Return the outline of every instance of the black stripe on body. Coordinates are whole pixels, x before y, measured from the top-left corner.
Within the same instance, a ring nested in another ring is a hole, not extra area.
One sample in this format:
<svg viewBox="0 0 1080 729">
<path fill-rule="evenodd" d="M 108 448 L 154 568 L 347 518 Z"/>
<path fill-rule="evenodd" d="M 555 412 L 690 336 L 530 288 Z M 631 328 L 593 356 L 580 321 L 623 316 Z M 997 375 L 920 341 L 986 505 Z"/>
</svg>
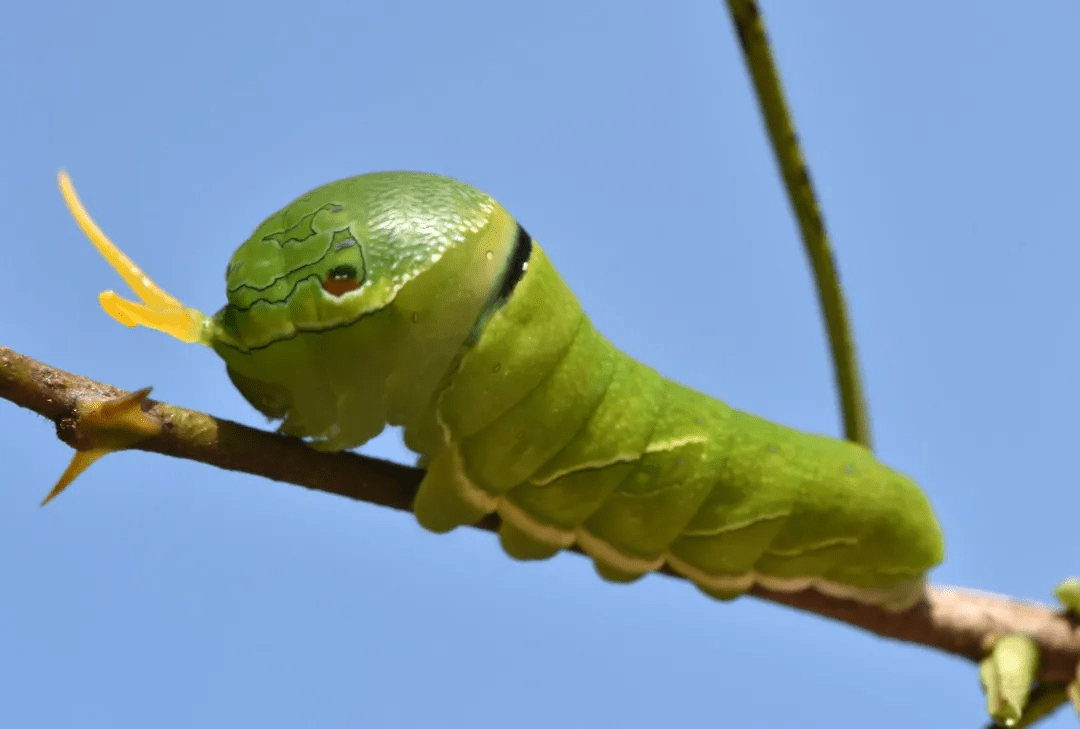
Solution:
<svg viewBox="0 0 1080 729">
<path fill-rule="evenodd" d="M 493 307 L 496 308 L 508 299 L 513 290 L 523 277 L 533 248 L 533 241 L 531 237 L 520 224 L 518 224 L 515 244 Z"/>
<path fill-rule="evenodd" d="M 481 311 L 476 322 L 465 341 L 467 347 L 471 346 L 479 340 L 486 321 L 507 302 L 524 276 L 533 250 L 533 240 L 520 224 L 517 224 L 516 238 L 505 269 L 497 288 L 497 292 L 493 293 Z"/>
</svg>

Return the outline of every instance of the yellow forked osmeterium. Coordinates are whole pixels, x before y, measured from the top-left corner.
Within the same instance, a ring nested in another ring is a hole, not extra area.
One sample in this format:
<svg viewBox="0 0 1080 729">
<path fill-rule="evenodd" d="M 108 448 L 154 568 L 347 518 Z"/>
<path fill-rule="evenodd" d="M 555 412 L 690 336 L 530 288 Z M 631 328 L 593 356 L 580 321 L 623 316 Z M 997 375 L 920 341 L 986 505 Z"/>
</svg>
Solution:
<svg viewBox="0 0 1080 729">
<path fill-rule="evenodd" d="M 103 233 L 82 205 L 66 172 L 62 171 L 58 175 L 58 183 L 68 208 L 84 232 L 102 255 L 124 279 L 144 303 L 140 304 L 123 298 L 110 289 L 100 293 L 99 301 L 104 310 L 117 321 L 130 328 L 140 324 L 163 332 L 188 343 L 201 342 L 206 344 L 205 333 L 209 318 L 197 310 L 188 308 L 160 288 Z"/>
</svg>

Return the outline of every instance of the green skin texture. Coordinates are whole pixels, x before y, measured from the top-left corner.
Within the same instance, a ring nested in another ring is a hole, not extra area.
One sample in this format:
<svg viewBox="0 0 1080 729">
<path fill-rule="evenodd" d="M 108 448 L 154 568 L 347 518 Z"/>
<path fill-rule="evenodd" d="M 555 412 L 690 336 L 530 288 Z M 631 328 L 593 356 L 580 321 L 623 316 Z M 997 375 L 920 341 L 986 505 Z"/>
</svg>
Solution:
<svg viewBox="0 0 1080 729">
<path fill-rule="evenodd" d="M 413 505 L 422 526 L 441 533 L 499 512 L 503 549 L 517 559 L 545 559 L 574 544 L 592 557 L 599 573 L 609 580 L 630 581 L 667 564 L 712 596 L 730 600 L 756 583 L 775 590 L 817 590 L 898 611 L 912 606 L 923 594 L 924 574 L 944 557 L 941 531 L 926 497 L 911 480 L 881 464 L 860 444 L 801 432 L 761 419 L 662 377 L 621 352 L 597 332 L 535 241 L 523 275 L 506 298 L 497 295 L 513 264 L 519 229 L 512 217 L 488 195 L 461 182 L 425 173 L 388 172 L 346 179 L 313 190 L 267 219 L 235 253 L 227 271 L 228 302 L 203 332 L 245 397 L 289 434 L 306 438 L 316 449 L 337 450 L 360 446 L 390 424 L 404 426 L 406 443 L 428 468 Z M 355 289 L 342 294 L 323 282 L 356 271 Z"/>
</svg>

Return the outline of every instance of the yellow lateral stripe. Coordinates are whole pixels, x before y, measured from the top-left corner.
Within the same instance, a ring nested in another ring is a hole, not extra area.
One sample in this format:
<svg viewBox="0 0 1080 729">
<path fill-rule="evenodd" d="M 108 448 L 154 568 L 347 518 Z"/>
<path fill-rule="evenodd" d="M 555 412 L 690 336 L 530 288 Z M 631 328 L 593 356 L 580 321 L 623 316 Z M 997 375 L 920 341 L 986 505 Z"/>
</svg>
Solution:
<svg viewBox="0 0 1080 729">
<path fill-rule="evenodd" d="M 565 549 L 575 543 L 590 557 L 627 572 L 644 574 L 658 570 L 666 564 L 685 577 L 703 588 L 744 593 L 756 584 L 769 589 L 785 592 L 796 592 L 811 588 L 827 595 L 875 605 L 891 611 L 906 610 L 916 603 L 921 595 L 922 578 L 903 569 L 875 570 L 882 574 L 910 576 L 910 580 L 892 586 L 879 588 L 862 588 L 838 583 L 815 576 L 787 578 L 764 574 L 753 570 L 737 575 L 714 574 L 696 567 L 666 552 L 656 558 L 640 558 L 625 554 L 603 539 L 593 534 L 583 527 L 569 530 L 542 523 L 504 498 L 498 498 L 495 510 L 501 518 L 540 542 Z"/>
</svg>

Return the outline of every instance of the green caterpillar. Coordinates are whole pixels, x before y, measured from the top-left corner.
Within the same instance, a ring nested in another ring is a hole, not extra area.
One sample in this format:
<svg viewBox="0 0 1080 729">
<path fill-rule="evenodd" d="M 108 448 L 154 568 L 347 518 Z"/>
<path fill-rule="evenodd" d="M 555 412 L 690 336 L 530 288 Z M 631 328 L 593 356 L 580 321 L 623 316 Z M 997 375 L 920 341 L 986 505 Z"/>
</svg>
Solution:
<svg viewBox="0 0 1080 729">
<path fill-rule="evenodd" d="M 141 305 L 104 292 L 101 304 L 123 324 L 143 323 L 183 339 L 208 344 L 225 360 L 232 382 L 254 407 L 318 449 L 341 450 L 364 444 L 388 424 L 404 426 L 405 442 L 428 468 L 413 506 L 420 524 L 443 533 L 497 511 L 504 551 L 519 559 L 545 559 L 574 544 L 592 557 L 599 573 L 608 580 L 631 581 L 666 564 L 712 596 L 729 600 L 756 584 L 789 592 L 807 588 L 899 611 L 921 598 L 926 572 L 944 557 L 941 531 L 924 493 L 908 478 L 882 465 L 861 445 L 793 430 L 746 413 L 669 380 L 624 354 L 595 330 L 541 248 L 494 198 L 464 183 L 431 174 L 388 172 L 349 178 L 315 189 L 269 217 L 235 253 L 226 270 L 228 303 L 212 318 L 183 306 L 152 284 L 91 222 L 63 174 L 60 186 L 83 229 L 146 302 Z"/>
</svg>

